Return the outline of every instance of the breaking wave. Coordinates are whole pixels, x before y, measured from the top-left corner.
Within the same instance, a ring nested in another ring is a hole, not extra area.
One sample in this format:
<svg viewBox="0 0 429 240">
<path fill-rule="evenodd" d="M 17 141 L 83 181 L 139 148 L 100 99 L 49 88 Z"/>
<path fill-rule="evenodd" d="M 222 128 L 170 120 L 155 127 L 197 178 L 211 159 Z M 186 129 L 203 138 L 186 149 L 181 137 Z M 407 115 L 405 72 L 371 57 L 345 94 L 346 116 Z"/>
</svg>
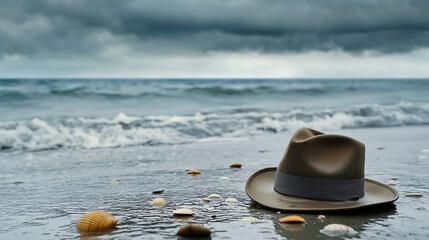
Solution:
<svg viewBox="0 0 429 240">
<path fill-rule="evenodd" d="M 133 116 L 128 116 L 122 113 L 111 119 L 100 118 L 96 119 L 79 117 L 75 118 L 65 117 L 50 119 L 35 118 L 26 120 L 0 122 L 0 150 L 36 150 L 66 148 L 96 148 L 159 144 L 175 144 L 205 140 L 212 138 L 226 138 L 243 137 L 262 134 L 283 132 L 305 126 L 322 130 L 336 130 L 346 128 L 382 127 L 404 125 L 429 124 L 429 103 L 416 103 L 402 102 L 394 105 L 382 105 L 378 104 L 366 105 L 360 105 L 339 109 L 326 109 L 314 111 L 298 108 L 283 112 L 266 112 L 254 110 L 236 110 L 227 112 L 205 113 L 197 113 L 193 115 L 180 115 L 174 116 L 162 115 L 141 117 Z"/>
</svg>

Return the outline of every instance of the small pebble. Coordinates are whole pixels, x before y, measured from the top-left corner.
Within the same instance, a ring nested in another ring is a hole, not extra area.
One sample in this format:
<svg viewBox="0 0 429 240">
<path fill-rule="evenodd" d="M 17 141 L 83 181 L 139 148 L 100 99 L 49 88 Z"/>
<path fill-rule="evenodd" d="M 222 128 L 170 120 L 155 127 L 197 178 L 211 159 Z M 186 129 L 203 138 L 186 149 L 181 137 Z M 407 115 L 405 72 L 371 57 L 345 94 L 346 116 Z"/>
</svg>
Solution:
<svg viewBox="0 0 429 240">
<path fill-rule="evenodd" d="M 218 194 L 211 194 L 207 197 L 210 198 L 220 198 L 222 197 Z"/>
<path fill-rule="evenodd" d="M 176 234 L 177 236 L 188 237 L 194 237 L 209 236 L 211 235 L 211 231 L 208 229 L 200 225 L 194 224 L 189 224 L 189 225 L 181 227 Z"/>
<path fill-rule="evenodd" d="M 197 175 L 201 174 L 201 172 L 196 170 L 192 170 L 194 171 L 188 171 L 187 175 L 188 174 L 193 175 Z"/>
<path fill-rule="evenodd" d="M 214 207 L 210 207 L 206 208 L 206 210 L 210 211 L 214 210 Z"/>
<path fill-rule="evenodd" d="M 165 200 L 162 198 L 156 198 L 150 203 L 153 205 L 161 205 L 165 203 Z"/>
<path fill-rule="evenodd" d="M 113 178 L 112 183 L 117 183 L 121 181 L 120 179 L 114 179 Z"/>
<path fill-rule="evenodd" d="M 232 168 L 241 168 L 242 166 L 242 164 L 238 163 L 233 163 L 232 165 L 231 163 L 229 167 Z"/>
<path fill-rule="evenodd" d="M 246 217 L 242 218 L 243 221 L 247 221 L 252 222 L 257 221 L 260 219 L 253 217 Z"/>
<path fill-rule="evenodd" d="M 384 150 L 386 148 L 384 147 L 379 147 L 376 149 L 380 150 Z"/>
<path fill-rule="evenodd" d="M 239 201 L 235 198 L 227 198 L 225 201 L 225 202 L 236 203 Z"/>
<path fill-rule="evenodd" d="M 326 218 L 326 216 L 324 215 L 319 215 L 317 218 L 320 220 L 325 220 Z"/>
<path fill-rule="evenodd" d="M 408 193 L 410 194 L 406 194 L 406 196 L 413 197 L 421 197 L 424 195 L 417 193 Z"/>
<path fill-rule="evenodd" d="M 210 202 L 212 200 L 208 198 L 203 198 L 201 199 L 205 202 Z"/>
<path fill-rule="evenodd" d="M 184 209 L 178 209 L 173 211 L 173 214 L 176 215 L 192 215 L 195 213 L 192 210 L 183 208 Z"/>
<path fill-rule="evenodd" d="M 399 178 L 395 177 L 390 178 L 393 180 L 397 180 Z"/>
<path fill-rule="evenodd" d="M 159 189 L 155 189 L 155 190 L 151 192 L 154 194 L 160 194 L 164 192 L 164 189 L 162 188 L 157 188 Z"/>
</svg>

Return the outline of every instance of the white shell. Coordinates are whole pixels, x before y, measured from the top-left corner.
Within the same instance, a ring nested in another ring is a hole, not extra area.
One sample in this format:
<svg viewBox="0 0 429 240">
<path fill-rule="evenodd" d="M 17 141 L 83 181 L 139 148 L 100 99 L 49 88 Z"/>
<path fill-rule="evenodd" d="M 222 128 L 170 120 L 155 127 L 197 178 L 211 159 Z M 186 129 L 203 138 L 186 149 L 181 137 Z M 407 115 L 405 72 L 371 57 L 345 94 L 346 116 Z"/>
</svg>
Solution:
<svg viewBox="0 0 429 240">
<path fill-rule="evenodd" d="M 260 219 L 253 217 L 245 217 L 241 219 L 244 221 L 249 221 L 252 222 L 257 221 Z"/>
<path fill-rule="evenodd" d="M 324 227 L 323 230 L 333 233 L 351 233 L 356 231 L 352 228 L 346 225 L 340 224 L 329 224 Z"/>
<path fill-rule="evenodd" d="M 165 203 L 165 200 L 162 198 L 156 198 L 150 203 L 153 205 L 161 205 Z"/>
<path fill-rule="evenodd" d="M 326 218 L 326 216 L 322 215 L 319 215 L 317 218 L 321 220 L 327 219 Z"/>
<path fill-rule="evenodd" d="M 225 201 L 225 202 L 236 203 L 239 201 L 235 198 L 227 198 Z"/>
<path fill-rule="evenodd" d="M 229 180 L 229 177 L 223 176 L 225 177 L 220 177 L 219 180 L 225 181 Z"/>
<path fill-rule="evenodd" d="M 117 183 L 121 181 L 120 179 L 114 179 L 113 178 L 112 183 Z"/>
<path fill-rule="evenodd" d="M 176 215 L 192 215 L 195 213 L 192 210 L 183 208 L 184 209 L 178 209 L 173 211 L 173 214 Z"/>
<path fill-rule="evenodd" d="M 218 194 L 212 194 L 207 197 L 209 198 L 220 198 L 222 197 Z"/>
</svg>

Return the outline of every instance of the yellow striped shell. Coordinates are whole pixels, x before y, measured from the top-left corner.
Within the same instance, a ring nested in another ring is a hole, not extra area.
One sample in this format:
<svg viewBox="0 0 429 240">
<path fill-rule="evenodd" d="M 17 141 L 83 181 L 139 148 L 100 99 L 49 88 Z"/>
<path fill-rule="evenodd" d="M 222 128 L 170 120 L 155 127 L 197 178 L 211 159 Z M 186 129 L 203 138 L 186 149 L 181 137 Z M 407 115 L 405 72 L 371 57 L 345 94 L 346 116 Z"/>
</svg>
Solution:
<svg viewBox="0 0 429 240">
<path fill-rule="evenodd" d="M 104 231 L 114 227 L 117 222 L 117 221 L 113 216 L 106 212 L 100 211 L 94 211 L 86 214 L 81 217 L 77 223 L 76 228 L 78 231 L 91 232 Z"/>
</svg>

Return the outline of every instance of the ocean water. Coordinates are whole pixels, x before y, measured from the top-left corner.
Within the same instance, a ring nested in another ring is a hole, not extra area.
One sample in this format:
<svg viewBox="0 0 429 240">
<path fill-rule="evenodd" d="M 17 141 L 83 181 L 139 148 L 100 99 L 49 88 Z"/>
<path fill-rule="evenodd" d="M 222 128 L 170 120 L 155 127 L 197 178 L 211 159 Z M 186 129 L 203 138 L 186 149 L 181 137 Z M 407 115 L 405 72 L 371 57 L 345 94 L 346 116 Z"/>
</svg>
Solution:
<svg viewBox="0 0 429 240">
<path fill-rule="evenodd" d="M 0 151 L 28 151 L 69 148 L 105 148 L 143 145 L 176 144 L 264 135 L 292 131 L 303 126 L 315 128 L 324 131 L 354 128 L 375 128 L 408 125 L 429 125 L 429 81 L 408 79 L 396 80 L 356 80 L 352 79 L 324 80 L 272 80 L 256 79 L 248 80 L 168 79 L 162 80 L 122 79 L 35 79 L 31 80 L 3 79 L 0 83 Z"/>
</svg>

